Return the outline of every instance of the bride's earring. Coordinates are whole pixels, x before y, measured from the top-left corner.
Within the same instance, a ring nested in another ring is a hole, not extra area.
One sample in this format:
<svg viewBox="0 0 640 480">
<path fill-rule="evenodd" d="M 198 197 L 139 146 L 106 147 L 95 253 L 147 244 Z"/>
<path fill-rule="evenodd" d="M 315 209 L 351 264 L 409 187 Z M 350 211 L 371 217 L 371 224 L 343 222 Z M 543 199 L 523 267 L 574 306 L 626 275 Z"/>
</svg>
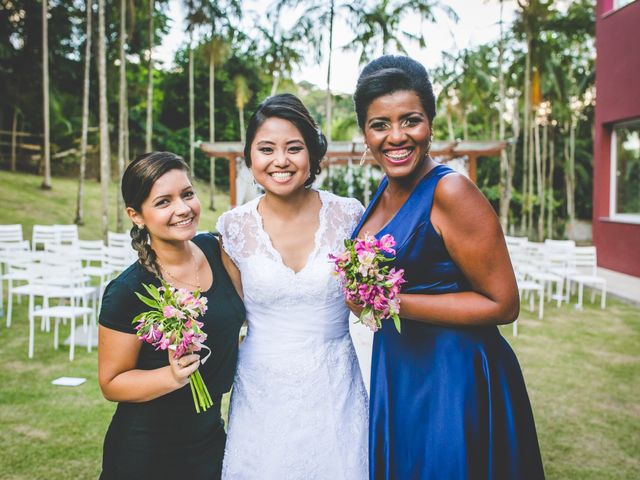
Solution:
<svg viewBox="0 0 640 480">
<path fill-rule="evenodd" d="M 363 166 L 366 160 L 366 157 L 369 151 L 369 149 L 368 145 L 365 144 L 366 147 L 364 152 L 360 160 L 359 165 L 362 166 Z"/>
</svg>

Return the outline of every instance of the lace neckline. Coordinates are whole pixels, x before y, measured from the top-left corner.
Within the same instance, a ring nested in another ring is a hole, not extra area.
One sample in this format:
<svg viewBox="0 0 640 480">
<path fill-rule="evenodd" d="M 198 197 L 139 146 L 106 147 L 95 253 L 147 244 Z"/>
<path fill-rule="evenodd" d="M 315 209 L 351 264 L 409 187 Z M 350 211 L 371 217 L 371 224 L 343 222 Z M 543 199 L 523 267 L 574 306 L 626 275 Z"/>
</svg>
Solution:
<svg viewBox="0 0 640 480">
<path fill-rule="evenodd" d="M 272 240 L 265 230 L 262 216 L 258 210 L 258 206 L 264 194 L 257 198 L 251 206 L 250 211 L 254 215 L 258 225 L 258 233 L 263 242 L 266 247 L 283 267 L 294 275 L 298 275 L 305 271 L 312 262 L 319 249 L 320 243 L 320 237 L 324 229 L 325 221 L 324 222 L 325 212 L 329 200 L 324 197 L 324 191 L 317 190 L 321 204 L 319 212 L 319 220 L 318 227 L 314 235 L 314 245 L 306 260 L 305 264 L 301 269 L 297 271 L 285 264 L 281 254 L 274 246 Z"/>
</svg>

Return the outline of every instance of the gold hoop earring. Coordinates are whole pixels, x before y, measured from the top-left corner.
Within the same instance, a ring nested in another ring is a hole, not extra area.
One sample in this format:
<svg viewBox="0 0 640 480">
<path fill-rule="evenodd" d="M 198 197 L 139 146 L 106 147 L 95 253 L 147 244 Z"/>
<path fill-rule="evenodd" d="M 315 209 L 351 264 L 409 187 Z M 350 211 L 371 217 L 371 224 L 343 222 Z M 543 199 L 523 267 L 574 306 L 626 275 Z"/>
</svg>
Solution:
<svg viewBox="0 0 640 480">
<path fill-rule="evenodd" d="M 359 162 L 359 166 L 363 166 L 365 163 L 367 154 L 369 150 L 369 148 L 370 147 L 366 146 L 365 150 Z"/>
</svg>

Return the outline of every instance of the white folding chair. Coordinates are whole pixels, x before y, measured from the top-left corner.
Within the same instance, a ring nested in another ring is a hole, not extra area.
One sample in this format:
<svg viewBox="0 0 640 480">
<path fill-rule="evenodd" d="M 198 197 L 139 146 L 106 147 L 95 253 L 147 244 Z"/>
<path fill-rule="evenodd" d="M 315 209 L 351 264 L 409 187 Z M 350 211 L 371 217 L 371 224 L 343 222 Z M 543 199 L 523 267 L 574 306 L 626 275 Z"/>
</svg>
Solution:
<svg viewBox="0 0 640 480">
<path fill-rule="evenodd" d="M 27 285 L 31 275 L 29 268 L 37 262 L 37 256 L 35 252 L 22 250 L 11 251 L 11 258 L 6 258 L 6 265 L 7 271 L 2 276 L 0 283 L 7 281 L 7 304 L 6 327 L 11 327 L 14 295 L 21 299 L 21 296 L 28 294 L 28 290 L 20 287 Z"/>
<path fill-rule="evenodd" d="M 67 224 L 63 225 L 57 224 L 53 225 L 54 229 L 58 232 L 60 244 L 75 245 L 79 240 L 78 226 L 75 224 Z"/>
<path fill-rule="evenodd" d="M 545 295 L 544 290 L 544 286 L 534 281 L 528 280 L 526 278 L 523 274 L 519 274 L 516 270 L 516 278 L 518 290 L 521 300 L 526 300 L 528 297 L 529 303 L 529 309 L 532 313 L 535 309 L 534 298 L 534 294 L 538 294 L 538 318 L 542 321 L 544 312 L 544 301 Z M 517 337 L 518 331 L 517 320 L 513 322 L 513 335 Z"/>
<path fill-rule="evenodd" d="M 38 250 L 38 246 L 42 246 L 42 249 L 45 249 L 47 245 L 56 245 L 60 244 L 60 234 L 58 230 L 52 225 L 34 225 L 32 235 L 32 250 L 34 251 Z"/>
<path fill-rule="evenodd" d="M 111 271 L 111 276 L 114 277 L 118 275 L 138 259 L 136 253 L 130 246 L 125 247 L 107 247 L 105 251 L 105 255 L 103 263 L 103 266 Z"/>
<path fill-rule="evenodd" d="M 8 224 L 6 225 L 0 225 L 0 244 L 5 243 L 11 243 L 20 242 L 24 241 L 23 234 L 22 224 Z"/>
<path fill-rule="evenodd" d="M 107 246 L 116 248 L 120 247 L 122 248 L 127 247 L 131 248 L 131 236 L 127 233 L 121 233 L 113 232 L 109 231 L 107 237 Z"/>
<path fill-rule="evenodd" d="M 4 315 L 4 280 L 10 281 L 6 276 L 8 272 L 8 262 L 12 260 L 15 256 L 16 252 L 21 252 L 30 251 L 30 247 L 29 242 L 24 240 L 19 241 L 14 241 L 0 242 L 0 316 Z M 23 235 L 20 229 L 20 237 Z"/>
<path fill-rule="evenodd" d="M 45 266 L 40 265 L 35 271 L 29 282 L 29 343 L 28 354 L 29 358 L 33 358 L 35 333 L 35 318 L 40 317 L 43 323 L 49 324 L 50 319 L 54 318 L 54 348 L 57 349 L 59 345 L 59 325 L 62 320 L 70 320 L 70 341 L 69 360 L 73 361 L 75 350 L 75 330 L 77 318 L 82 318 L 88 338 L 87 347 L 88 352 L 91 352 L 91 340 L 92 330 L 95 324 L 95 316 L 94 307 L 87 306 L 91 298 L 95 305 L 95 288 L 86 286 L 81 273 L 79 269 L 62 266 L 57 267 Z M 42 308 L 36 308 L 35 297 L 43 297 Z M 57 299 L 58 305 L 50 306 L 51 299 Z"/>
<path fill-rule="evenodd" d="M 570 293 L 572 284 L 576 282 L 578 289 L 578 300 L 576 306 L 577 309 L 583 309 L 583 291 L 585 286 L 592 288 L 591 297 L 591 302 L 594 303 L 596 289 L 600 288 L 601 300 L 601 309 L 606 308 L 606 299 L 607 287 L 605 278 L 597 275 L 597 252 L 595 246 L 587 246 L 585 247 L 576 247 L 574 251 L 573 263 L 578 273 L 572 274 L 568 276 L 568 290 Z"/>
</svg>

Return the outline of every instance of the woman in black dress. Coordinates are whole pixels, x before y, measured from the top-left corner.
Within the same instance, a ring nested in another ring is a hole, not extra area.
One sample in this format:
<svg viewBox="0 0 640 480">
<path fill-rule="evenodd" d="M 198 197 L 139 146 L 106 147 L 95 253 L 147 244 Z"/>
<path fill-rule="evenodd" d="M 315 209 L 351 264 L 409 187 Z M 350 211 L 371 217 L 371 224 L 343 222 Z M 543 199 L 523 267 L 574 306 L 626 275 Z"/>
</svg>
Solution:
<svg viewBox="0 0 640 480">
<path fill-rule="evenodd" d="M 187 166 L 181 158 L 169 152 L 155 152 L 139 156 L 129 165 L 122 178 L 122 193 L 129 216 L 134 223 L 131 233 L 133 247 L 138 251 L 139 259 L 108 285 L 105 291 L 99 321 L 99 384 L 106 399 L 119 402 L 104 441 L 102 479 L 150 479 L 175 478 L 184 474 L 195 480 L 220 478 L 226 435 L 220 413 L 221 396 L 231 388 L 237 359 L 239 330 L 244 320 L 244 306 L 239 296 L 240 282 L 232 269 L 227 273 L 228 257 L 221 252 L 217 238 L 210 234 L 195 235 L 200 213 L 200 204 L 189 179 Z M 192 353 L 175 360 L 172 354 L 140 341 L 135 334 L 131 319 L 150 308 L 138 299 L 134 292 L 145 294 L 142 284 L 160 285 L 160 277 L 177 288 L 201 291 L 208 300 L 208 310 L 200 320 L 204 323 L 203 330 L 208 336 L 205 344 L 213 351 L 206 364 L 200 364 L 200 355 Z M 188 383 L 189 377 L 198 367 L 213 400 L 213 407 L 201 414 L 196 413 Z"/>
</svg>

